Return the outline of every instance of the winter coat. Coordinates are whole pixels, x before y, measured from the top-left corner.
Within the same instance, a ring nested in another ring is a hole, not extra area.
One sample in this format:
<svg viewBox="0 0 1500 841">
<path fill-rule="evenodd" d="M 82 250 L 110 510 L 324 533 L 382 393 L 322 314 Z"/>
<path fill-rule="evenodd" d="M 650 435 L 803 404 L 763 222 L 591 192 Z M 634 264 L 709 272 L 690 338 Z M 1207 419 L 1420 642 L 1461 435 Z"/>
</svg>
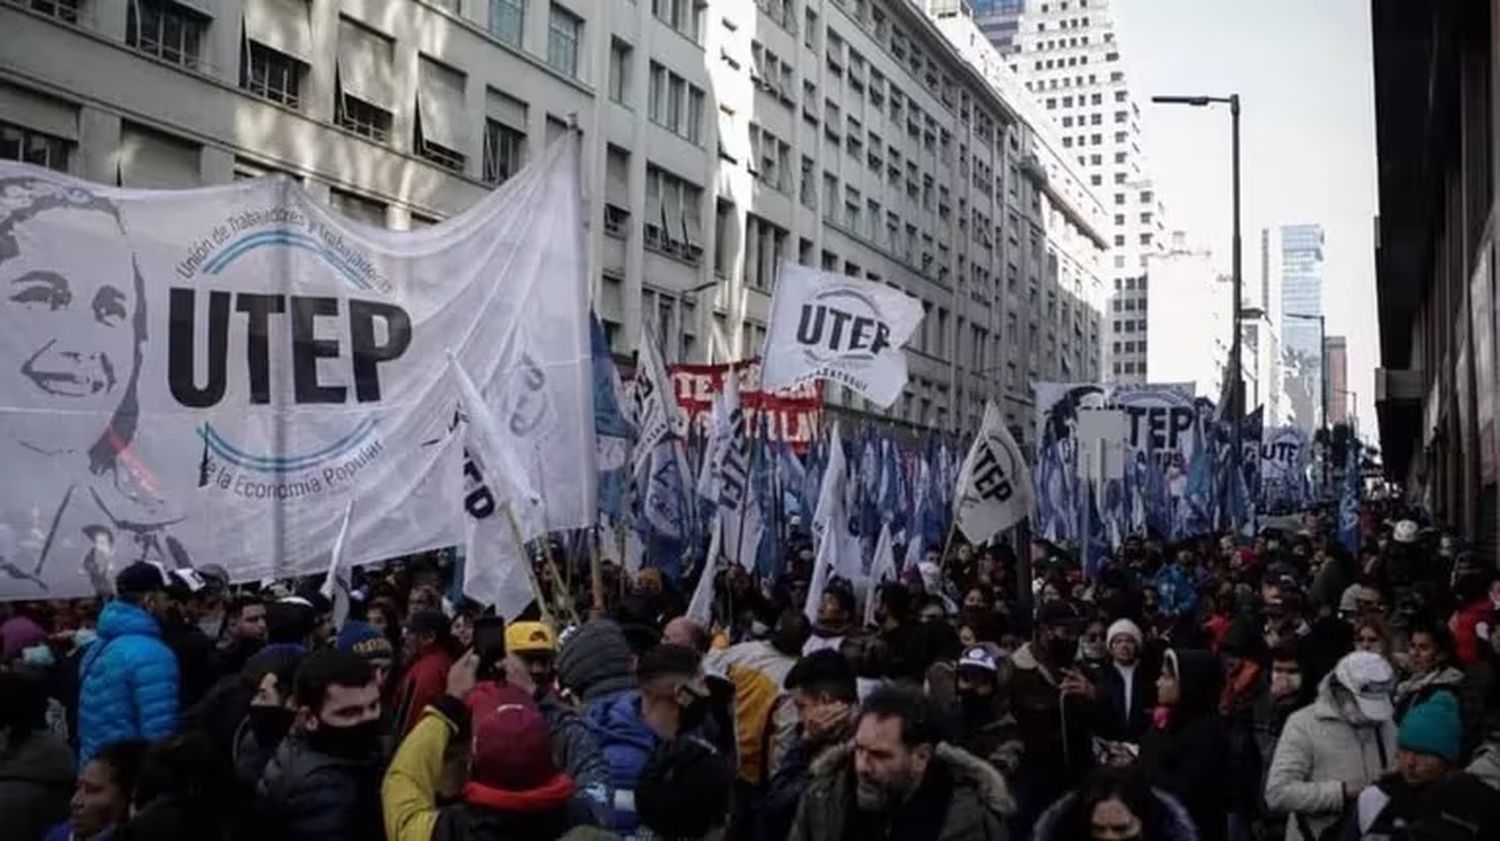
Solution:
<svg viewBox="0 0 1500 841">
<path fill-rule="evenodd" d="M 1224 837 L 1226 825 L 1224 815 L 1232 804 L 1231 792 L 1225 778 L 1231 767 L 1228 728 L 1217 710 L 1222 681 L 1218 659 L 1207 651 L 1176 649 L 1180 701 L 1172 708 L 1166 726 L 1149 728 L 1142 738 L 1140 759 L 1148 779 L 1156 786 L 1175 796 L 1191 814 L 1203 841 L 1218 841 Z"/>
<path fill-rule="evenodd" d="M 98 639 L 89 646 L 79 664 L 80 688 L 78 720 L 79 767 L 85 765 L 103 746 L 126 739 L 159 739 L 174 732 L 178 723 L 178 669 L 175 655 L 162 641 L 159 623 L 143 609 L 120 599 L 106 604 L 97 624 Z"/>
<path fill-rule="evenodd" d="M 1398 774 L 1392 774 L 1361 792 L 1343 838 L 1364 841 L 1384 841 L 1388 839 L 1431 838 L 1453 839 L 1457 841 L 1489 841 L 1500 836 L 1500 802 L 1479 778 L 1467 773 L 1456 773 L 1425 787 L 1416 790 Z"/>
<path fill-rule="evenodd" d="M 1091 816 L 1083 814 L 1077 793 L 1069 793 L 1052 805 L 1036 822 L 1032 841 L 1081 841 L 1089 836 Z M 1164 791 L 1152 789 L 1158 805 L 1157 826 L 1143 826 L 1141 837 L 1155 841 L 1198 841 L 1199 835 L 1193 819 L 1181 803 Z"/>
<path fill-rule="evenodd" d="M 64 739 L 46 730 L 37 730 L 18 745 L 3 744 L 0 748 L 0 826 L 5 836 L 20 839 L 41 838 L 48 828 L 67 817 L 74 779 L 73 753 Z M 0 736 L 0 743 L 9 741 Z"/>
<path fill-rule="evenodd" d="M 1468 605 L 1455 612 L 1449 622 L 1449 626 L 1454 638 L 1455 649 L 1459 660 L 1465 665 L 1473 665 L 1485 658 L 1482 643 L 1488 642 L 1479 638 L 1477 629 L 1480 623 L 1487 622 L 1494 608 L 1487 597 Z"/>
<path fill-rule="evenodd" d="M 550 841 L 591 822 L 589 807 L 575 797 L 576 787 L 571 777 L 561 773 L 542 787 L 524 791 L 499 790 L 473 782 L 466 785 L 459 803 L 438 807 L 437 792 L 443 772 L 444 754 L 455 735 L 468 730 L 469 712 L 463 703 L 445 695 L 425 710 L 423 718 L 402 743 L 385 775 L 380 792 L 387 841 Z"/>
<path fill-rule="evenodd" d="M 265 835 L 278 841 L 364 841 L 381 838 L 380 765 L 378 754 L 359 760 L 336 757 L 315 750 L 297 727 L 284 740 L 266 767 L 258 787 L 261 824 L 266 828 Z"/>
<path fill-rule="evenodd" d="M 1341 711 L 1331 675 L 1320 683 L 1317 700 L 1289 716 L 1274 752 L 1266 787 L 1266 803 L 1272 813 L 1287 815 L 1286 841 L 1304 841 L 1291 815 L 1302 815 L 1315 836 L 1337 821 L 1346 808 L 1345 791 L 1352 797 L 1379 778 L 1392 766 L 1396 751 L 1396 724 L 1389 722 L 1355 725 Z"/>
<path fill-rule="evenodd" d="M 540 688 L 534 697 L 547 725 L 553 751 L 554 763 L 574 780 L 580 790 L 601 798 L 606 798 L 611 787 L 610 767 L 590 726 L 580 714 L 550 691 Z"/>
<path fill-rule="evenodd" d="M 586 712 L 586 719 L 603 752 L 610 769 L 613 797 L 613 830 L 629 833 L 637 827 L 634 799 L 635 789 L 645 764 L 662 739 L 642 719 L 640 694 L 634 691 L 617 696 L 612 702 L 593 706 Z"/>
<path fill-rule="evenodd" d="M 1484 743 L 1475 753 L 1466 771 L 1478 778 L 1494 789 L 1500 790 L 1500 741 L 1491 740 Z"/>
<path fill-rule="evenodd" d="M 1001 774 L 979 758 L 947 743 L 937 745 L 927 771 L 915 794 L 897 811 L 889 815 L 864 814 L 856 807 L 853 742 L 849 742 L 822 755 L 812 766 L 812 777 L 799 807 L 788 841 L 840 841 L 847 838 L 932 839 L 936 841 L 1006 841 L 1005 818 L 1015 811 L 1015 803 Z"/>
<path fill-rule="evenodd" d="M 1128 717 L 1125 702 L 1125 680 L 1113 662 L 1104 663 L 1090 673 L 1096 687 L 1094 733 L 1104 740 L 1138 743 L 1151 724 L 1152 711 L 1156 705 L 1155 682 L 1159 669 L 1138 660 L 1132 676 L 1131 699 Z"/>
<path fill-rule="evenodd" d="M 756 837 L 762 841 L 784 841 L 791 827 L 804 791 L 807 786 L 813 764 L 828 751 L 839 748 L 852 739 L 858 715 L 857 708 L 851 707 L 846 718 L 823 739 L 815 743 L 807 740 L 799 724 L 795 742 L 773 770 L 764 795 L 755 809 L 758 818 Z"/>
<path fill-rule="evenodd" d="M 396 708 L 397 736 L 403 736 L 411 730 L 421 718 L 426 707 L 436 702 L 446 692 L 447 676 L 454 661 L 452 654 L 443 646 L 434 644 L 421 652 L 416 660 L 408 667 L 401 680 Z"/>
<path fill-rule="evenodd" d="M 734 716 L 740 780 L 757 786 L 768 779 L 782 756 L 793 745 L 798 718 L 796 709 L 784 687 L 785 677 L 798 659 L 778 651 L 769 643 L 757 641 L 738 644 L 722 651 L 710 653 L 705 667 L 725 674 L 734 687 Z"/>
<path fill-rule="evenodd" d="M 162 639 L 177 658 L 179 670 L 179 708 L 186 711 L 202 699 L 215 682 L 215 647 L 213 642 L 197 625 L 179 620 L 169 620 L 163 628 Z"/>
<path fill-rule="evenodd" d="M 1060 675 L 1055 675 L 1035 657 L 1031 643 L 1026 643 L 1011 656 L 1009 673 L 1004 675 L 1000 693 L 1008 693 L 1011 711 L 1024 744 L 1019 773 L 1012 779 L 1018 787 L 1016 794 L 1023 818 L 1034 818 L 1064 794 L 1078 785 L 1093 766 L 1092 735 L 1093 703 L 1080 696 L 1063 696 L 1059 688 Z"/>
</svg>

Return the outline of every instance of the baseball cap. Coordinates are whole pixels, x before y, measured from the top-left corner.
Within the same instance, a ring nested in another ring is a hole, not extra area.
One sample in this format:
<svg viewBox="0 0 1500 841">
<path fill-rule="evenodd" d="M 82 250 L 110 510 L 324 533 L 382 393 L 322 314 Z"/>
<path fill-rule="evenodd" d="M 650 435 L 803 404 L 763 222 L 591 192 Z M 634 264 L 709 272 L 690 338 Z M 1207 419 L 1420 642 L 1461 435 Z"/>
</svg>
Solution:
<svg viewBox="0 0 1500 841">
<path fill-rule="evenodd" d="M 167 589 L 169 595 L 180 600 L 189 598 L 208 589 L 208 584 L 196 570 L 189 568 L 171 569 L 168 574 L 169 583 Z"/>
<path fill-rule="evenodd" d="M 507 626 L 505 633 L 506 651 L 514 653 L 531 653 L 535 652 L 556 653 L 558 648 L 556 639 L 550 627 L 539 621 L 517 621 Z"/>
<path fill-rule="evenodd" d="M 522 791 L 538 788 L 556 779 L 561 773 L 552 758 L 551 744 L 546 722 L 533 699 L 520 689 L 511 685 L 486 682 L 473 689 L 467 700 L 471 713 L 472 748 L 469 785 L 509 791 Z M 466 798 L 474 793 L 466 786 Z"/>
<path fill-rule="evenodd" d="M 1409 520 L 1401 520 L 1396 523 L 1393 529 L 1393 538 L 1397 543 L 1406 544 L 1411 544 L 1416 542 L 1419 534 L 1419 528 L 1416 522 Z"/>
<path fill-rule="evenodd" d="M 1362 714 L 1372 721 L 1390 721 L 1394 716 L 1394 706 L 1392 702 L 1392 693 L 1394 686 L 1394 673 L 1390 664 L 1380 655 L 1368 652 L 1354 652 L 1342 658 L 1335 667 L 1334 678 L 1352 693 Z"/>
<path fill-rule="evenodd" d="M 956 667 L 961 670 L 969 668 L 987 671 L 993 673 L 997 671 L 997 664 L 994 656 L 989 650 L 982 646 L 973 646 L 964 651 Z"/>
<path fill-rule="evenodd" d="M 163 567 L 153 563 L 138 561 L 127 566 L 116 576 L 115 583 L 116 592 L 121 595 L 137 595 L 168 590 L 172 583 L 169 576 Z"/>
</svg>

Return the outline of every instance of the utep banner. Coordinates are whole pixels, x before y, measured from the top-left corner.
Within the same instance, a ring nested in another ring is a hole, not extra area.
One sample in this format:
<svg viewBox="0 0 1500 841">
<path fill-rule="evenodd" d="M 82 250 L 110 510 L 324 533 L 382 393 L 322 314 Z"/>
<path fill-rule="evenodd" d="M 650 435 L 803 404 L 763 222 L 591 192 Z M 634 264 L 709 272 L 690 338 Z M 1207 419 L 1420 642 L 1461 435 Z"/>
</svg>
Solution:
<svg viewBox="0 0 1500 841">
<path fill-rule="evenodd" d="M 1290 511 L 1303 504 L 1306 496 L 1306 480 L 1305 473 L 1309 452 L 1307 437 L 1299 427 L 1285 426 L 1265 431 L 1260 448 L 1260 501 L 1273 511 Z"/>
<path fill-rule="evenodd" d="M 815 379 L 838 382 L 885 409 L 902 393 L 908 377 L 904 345 L 921 320 L 923 312 L 921 301 L 900 291 L 875 282 L 837 275 L 785 262 L 780 267 L 764 349 L 764 380 L 768 389 L 790 388 Z"/>
<path fill-rule="evenodd" d="M 64 597 L 107 592 L 118 569 L 141 559 L 174 567 L 218 563 L 237 581 L 325 571 L 345 511 L 355 502 L 342 559 L 352 565 L 463 542 L 466 516 L 488 514 L 477 470 L 465 471 L 456 387 L 445 373 L 449 351 L 485 392 L 518 457 L 547 498 L 546 521 L 588 523 L 594 511 L 592 463 L 576 473 L 565 468 L 593 450 L 585 274 L 581 264 L 576 141 L 570 138 L 468 211 L 434 228 L 398 234 L 344 221 L 288 179 L 262 179 L 200 190 L 155 192 L 109 188 L 23 165 L 0 164 L 0 503 L 0 598 Z"/>
<path fill-rule="evenodd" d="M 765 429 L 770 441 L 786 441 L 797 453 L 802 453 L 816 437 L 823 407 L 823 396 L 821 383 L 807 382 L 795 387 L 768 393 L 761 390 L 761 366 L 759 358 L 732 363 L 707 365 L 674 365 L 667 368 L 678 404 L 702 437 L 708 434 L 713 400 L 723 390 L 727 374 L 732 370 L 739 376 L 739 404 L 745 413 L 747 428 L 754 438 L 762 428 L 761 415 L 766 415 Z"/>
<path fill-rule="evenodd" d="M 986 406 L 983 423 L 964 462 L 958 482 L 957 525 L 971 542 L 978 543 L 989 540 L 1004 529 L 1014 526 L 1029 514 L 1032 506 L 1033 492 L 1030 471 L 1019 446 L 1009 431 L 997 406 L 990 401 Z"/>
</svg>

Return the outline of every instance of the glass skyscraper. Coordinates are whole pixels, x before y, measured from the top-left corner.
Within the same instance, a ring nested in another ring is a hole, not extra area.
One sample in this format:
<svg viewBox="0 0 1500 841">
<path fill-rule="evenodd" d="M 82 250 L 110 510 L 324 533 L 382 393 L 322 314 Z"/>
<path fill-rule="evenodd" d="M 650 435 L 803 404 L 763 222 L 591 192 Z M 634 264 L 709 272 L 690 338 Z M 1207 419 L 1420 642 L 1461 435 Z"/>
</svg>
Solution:
<svg viewBox="0 0 1500 841">
<path fill-rule="evenodd" d="M 1321 293 L 1324 256 L 1324 231 L 1318 223 L 1281 226 L 1282 303 L 1283 369 L 1285 373 L 1285 389 L 1297 425 L 1310 432 L 1322 425 L 1323 350 L 1321 346 L 1320 325 L 1316 318 L 1296 318 L 1292 315 L 1319 316 L 1323 314 Z"/>
</svg>

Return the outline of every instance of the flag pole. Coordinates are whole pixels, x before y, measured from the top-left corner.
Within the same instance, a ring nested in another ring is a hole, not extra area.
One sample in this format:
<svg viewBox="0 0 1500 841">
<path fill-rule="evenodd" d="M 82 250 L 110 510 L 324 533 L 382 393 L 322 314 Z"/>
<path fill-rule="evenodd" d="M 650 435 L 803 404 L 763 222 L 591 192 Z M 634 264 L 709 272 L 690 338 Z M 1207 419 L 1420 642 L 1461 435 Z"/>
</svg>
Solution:
<svg viewBox="0 0 1500 841">
<path fill-rule="evenodd" d="M 557 628 L 557 621 L 538 579 L 526 548 L 526 544 L 511 504 L 508 500 L 501 507 L 519 551 L 527 577 L 539 607 L 543 621 L 552 627 Z"/>
<path fill-rule="evenodd" d="M 601 551 L 601 539 L 597 522 L 590 530 L 589 552 L 592 598 L 592 618 L 602 618 L 605 613 Z"/>
</svg>

